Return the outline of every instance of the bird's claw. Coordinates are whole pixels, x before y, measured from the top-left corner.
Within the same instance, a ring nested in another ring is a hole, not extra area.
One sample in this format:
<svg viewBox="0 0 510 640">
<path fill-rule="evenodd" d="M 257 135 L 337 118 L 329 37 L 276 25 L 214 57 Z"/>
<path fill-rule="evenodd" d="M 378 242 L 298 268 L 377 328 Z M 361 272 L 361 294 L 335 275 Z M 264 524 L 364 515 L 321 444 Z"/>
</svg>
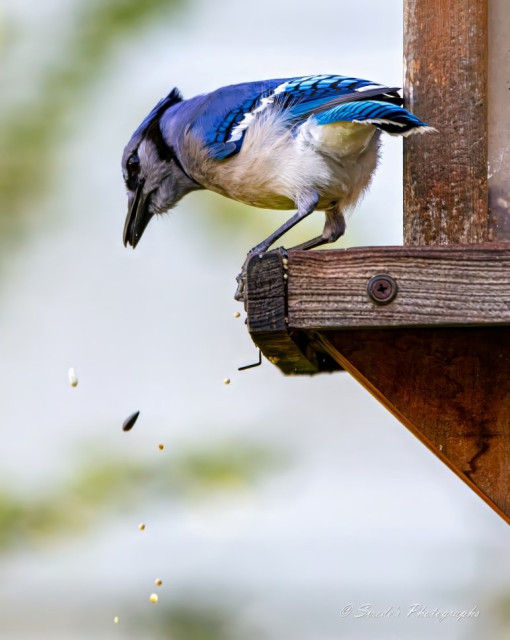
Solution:
<svg viewBox="0 0 510 640">
<path fill-rule="evenodd" d="M 236 301 L 244 301 L 244 294 L 246 282 L 246 271 L 244 267 L 240 274 L 238 274 L 236 278 L 237 286 L 236 292 L 234 297 Z"/>
<path fill-rule="evenodd" d="M 256 253 L 253 249 L 247 255 L 245 260 L 243 264 L 241 272 L 236 276 L 237 287 L 234 298 L 238 301 L 244 302 L 245 300 L 246 285 L 247 267 L 248 262 L 252 256 Z"/>
<path fill-rule="evenodd" d="M 284 260 L 289 258 L 289 250 L 282 246 L 283 247 L 279 247 L 273 250 L 273 252 L 278 253 L 281 255 Z"/>
</svg>

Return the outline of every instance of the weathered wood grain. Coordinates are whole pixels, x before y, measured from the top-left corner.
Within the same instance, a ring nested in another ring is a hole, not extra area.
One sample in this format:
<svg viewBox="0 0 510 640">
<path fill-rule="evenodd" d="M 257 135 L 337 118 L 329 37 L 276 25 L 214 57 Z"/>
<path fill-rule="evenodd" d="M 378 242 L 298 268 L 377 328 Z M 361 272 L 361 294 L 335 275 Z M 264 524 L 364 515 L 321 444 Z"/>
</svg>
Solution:
<svg viewBox="0 0 510 640">
<path fill-rule="evenodd" d="M 438 132 L 406 138 L 404 148 L 404 241 L 406 245 L 477 243 L 486 242 L 488 233 L 487 206 L 488 200 L 487 177 L 487 118 L 488 0 L 404 0 L 405 103 L 407 108 L 436 128 Z"/>
<path fill-rule="evenodd" d="M 510 324 L 510 250 L 507 245 L 485 245 L 477 248 L 463 246 L 447 247 L 382 247 L 356 248 L 343 251 L 290 252 L 288 264 L 288 322 L 291 329 L 315 329 L 408 326 Z M 386 305 L 378 305 L 367 295 L 367 285 L 371 277 L 382 273 L 392 276 L 398 286 L 398 294 L 392 302 Z"/>
<path fill-rule="evenodd" d="M 250 333 L 287 330 L 286 320 L 287 308 L 285 274 L 282 255 L 277 251 L 264 254 L 252 256 L 247 265 L 246 284 L 246 307 L 248 322 L 248 328 Z"/>
<path fill-rule="evenodd" d="M 255 343 L 266 357 L 286 374 L 311 374 L 319 372 L 319 364 L 314 353 L 309 349 L 310 358 L 306 357 L 305 353 L 292 338 L 287 328 L 287 310 L 286 271 L 284 267 L 282 255 L 278 252 L 271 252 L 260 256 L 253 256 L 247 264 L 246 285 L 246 305 L 248 324 L 248 329 Z"/>
<path fill-rule="evenodd" d="M 508 0 L 491 0 L 489 4 L 489 61 L 488 92 L 488 171 L 489 193 L 489 240 L 510 242 L 510 46 L 510 13 Z"/>
<path fill-rule="evenodd" d="M 322 346 L 427 446 L 510 524 L 510 327 L 464 327 L 454 328 L 324 331 L 319 334 Z"/>
</svg>

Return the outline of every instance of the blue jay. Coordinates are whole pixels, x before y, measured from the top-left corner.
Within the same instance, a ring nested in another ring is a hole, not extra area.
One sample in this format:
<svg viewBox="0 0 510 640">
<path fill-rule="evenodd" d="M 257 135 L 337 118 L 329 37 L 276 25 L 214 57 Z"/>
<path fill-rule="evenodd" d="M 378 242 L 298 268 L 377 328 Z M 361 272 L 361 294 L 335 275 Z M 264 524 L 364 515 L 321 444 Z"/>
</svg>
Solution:
<svg viewBox="0 0 510 640">
<path fill-rule="evenodd" d="M 336 75 L 315 75 L 286 79 L 276 79 L 232 85 L 184 101 L 176 87 L 157 104 L 140 125 L 125 148 L 122 160 L 123 174 L 128 193 L 128 211 L 123 234 L 124 244 L 135 248 L 151 218 L 170 209 L 188 192 L 205 188 L 250 205 L 272 209 L 298 209 L 291 218 L 247 254 L 264 252 L 287 231 L 316 209 L 325 211 L 325 224 L 321 234 L 294 248 L 309 249 L 337 240 L 345 231 L 344 211 L 354 207 L 368 185 L 377 165 L 381 131 L 402 136 L 433 129 L 403 108 L 398 90 L 366 80 Z"/>
</svg>

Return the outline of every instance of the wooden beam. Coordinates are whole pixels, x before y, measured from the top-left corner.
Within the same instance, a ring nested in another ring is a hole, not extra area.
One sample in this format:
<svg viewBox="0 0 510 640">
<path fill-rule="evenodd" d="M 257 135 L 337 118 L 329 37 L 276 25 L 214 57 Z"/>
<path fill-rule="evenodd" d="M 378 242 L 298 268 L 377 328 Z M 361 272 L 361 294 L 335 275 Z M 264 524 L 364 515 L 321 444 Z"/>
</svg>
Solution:
<svg viewBox="0 0 510 640">
<path fill-rule="evenodd" d="M 495 246 L 491 244 L 476 248 L 462 246 L 438 247 L 383 247 L 355 248 L 342 251 L 323 251 L 317 252 L 295 251 L 289 253 L 287 270 L 288 286 L 287 318 L 290 330 L 314 329 L 457 325 L 487 325 L 510 324 L 510 251 L 505 244 Z M 370 279 L 379 274 L 388 274 L 393 280 L 398 290 L 395 298 L 388 304 L 380 304 L 369 296 L 368 287 Z"/>
<path fill-rule="evenodd" d="M 404 47 L 405 67 L 404 88 L 406 107 L 437 129 L 437 133 L 407 137 L 404 147 L 404 243 L 408 245 L 482 243 L 488 240 L 487 121 L 488 0 L 404 0 Z"/>
<path fill-rule="evenodd" d="M 272 252 L 259 256 L 253 256 L 247 264 L 246 291 L 246 305 L 249 333 L 266 358 L 276 365 L 286 374 L 312 374 L 324 371 L 333 371 L 342 369 L 327 353 L 313 347 L 309 340 L 304 340 L 298 332 L 289 332 L 287 312 L 287 270 L 282 254 L 278 252 Z"/>
</svg>

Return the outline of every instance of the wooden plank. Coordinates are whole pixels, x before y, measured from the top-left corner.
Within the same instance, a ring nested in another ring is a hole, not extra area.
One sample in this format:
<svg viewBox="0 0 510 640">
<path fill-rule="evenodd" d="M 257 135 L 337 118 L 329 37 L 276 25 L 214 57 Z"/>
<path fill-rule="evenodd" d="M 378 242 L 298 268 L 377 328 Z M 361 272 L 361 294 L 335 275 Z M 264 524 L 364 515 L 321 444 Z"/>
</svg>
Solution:
<svg viewBox="0 0 510 640">
<path fill-rule="evenodd" d="M 317 361 L 312 355 L 310 360 L 291 337 L 288 331 L 287 322 L 287 300 L 286 271 L 283 261 L 283 256 L 278 252 L 271 252 L 258 256 L 253 256 L 247 264 L 246 287 L 246 304 L 248 328 L 252 338 L 265 357 L 275 364 L 286 374 L 313 374 L 319 371 Z"/>
<path fill-rule="evenodd" d="M 324 331 L 319 335 L 322 346 L 427 446 L 510 524 L 510 327 L 495 327 L 491 328 L 465 327 L 454 328 Z"/>
<path fill-rule="evenodd" d="M 510 16 L 508 0 L 491 0 L 489 4 L 489 45 L 488 110 L 488 170 L 489 192 L 489 240 L 510 242 L 510 49 L 508 45 L 510 41 Z"/>
<path fill-rule="evenodd" d="M 487 30 L 488 0 L 404 0 L 405 99 L 407 108 L 437 129 L 438 133 L 407 137 L 404 147 L 404 241 L 406 245 L 481 243 L 487 241 L 488 230 L 487 209 L 488 198 L 487 179 Z"/>
<path fill-rule="evenodd" d="M 311 374 L 341 370 L 341 366 L 334 360 L 318 345 L 314 345 L 307 335 L 301 332 L 289 330 L 287 314 L 287 267 L 280 252 L 274 251 L 250 259 L 247 265 L 246 286 L 246 304 L 248 329 L 253 340 L 265 357 L 287 375 L 304 374 Z"/>
<path fill-rule="evenodd" d="M 290 252 L 288 264 L 288 320 L 290 329 L 310 329 L 446 325 L 485 325 L 510 324 L 510 249 L 504 244 L 470 248 L 465 246 L 445 247 L 375 247 L 311 252 L 301 251 Z M 398 287 L 398 292 L 391 304 L 377 305 L 367 294 L 367 284 L 372 277 L 380 273 L 391 275 Z"/>
<path fill-rule="evenodd" d="M 248 322 L 248 328 L 251 333 L 286 330 L 287 326 L 286 275 L 282 255 L 275 251 L 264 254 L 251 256 L 246 268 L 246 307 Z"/>
</svg>

